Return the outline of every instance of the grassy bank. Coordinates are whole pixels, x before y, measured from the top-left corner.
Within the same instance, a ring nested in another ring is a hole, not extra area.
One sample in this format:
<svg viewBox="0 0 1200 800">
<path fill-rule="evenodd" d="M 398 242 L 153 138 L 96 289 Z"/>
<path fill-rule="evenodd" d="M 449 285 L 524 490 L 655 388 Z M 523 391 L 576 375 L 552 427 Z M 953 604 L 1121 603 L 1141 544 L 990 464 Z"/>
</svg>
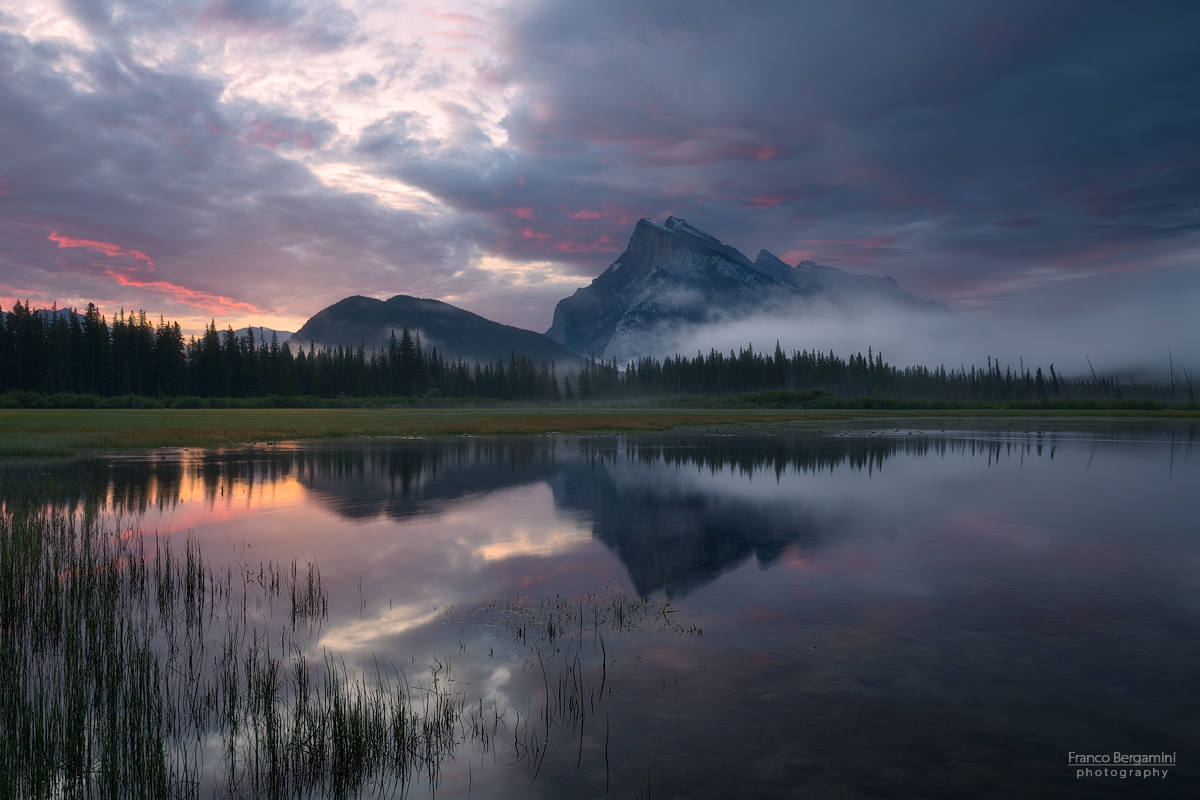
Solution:
<svg viewBox="0 0 1200 800">
<path fill-rule="evenodd" d="M 552 432 L 650 432 L 685 426 L 737 425 L 815 416 L 813 411 L 735 411 L 507 409 L 84 409 L 0 409 L 0 456 L 67 456 L 89 451 L 111 451 L 173 446 L 216 447 L 252 442 L 360 436 L 525 435 Z"/>
<path fill-rule="evenodd" d="M 0 456 L 70 456 L 88 452 L 133 450 L 160 447 L 218 447 L 253 442 L 362 436 L 529 435 L 551 432 L 655 432 L 680 427 L 720 427 L 789 422 L 806 423 L 908 417 L 1020 418 L 1025 417 L 1200 417 L 1199 412 L 1104 409 L 930 409 L 784 409 L 756 408 L 668 409 L 523 409 L 487 409 L 0 409 Z"/>
</svg>

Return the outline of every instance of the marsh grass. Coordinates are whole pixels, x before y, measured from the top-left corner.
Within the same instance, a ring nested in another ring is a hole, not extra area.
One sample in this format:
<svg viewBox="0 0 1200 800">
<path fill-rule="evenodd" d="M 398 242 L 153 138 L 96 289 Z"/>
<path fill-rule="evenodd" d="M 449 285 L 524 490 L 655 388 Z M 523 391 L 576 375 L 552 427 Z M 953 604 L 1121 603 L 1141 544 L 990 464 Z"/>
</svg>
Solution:
<svg viewBox="0 0 1200 800">
<path fill-rule="evenodd" d="M 514 653 L 523 659 L 522 672 L 541 677 L 542 689 L 538 700 L 523 712 L 517 709 L 493 710 L 490 718 L 481 700 L 477 709 L 468 706 L 467 722 L 473 739 L 482 742 L 484 754 L 495 748 L 495 739 L 502 725 L 511 737 L 513 763 L 524 763 L 535 780 L 550 750 L 571 748 L 577 768 L 582 762 L 586 727 L 597 724 L 604 711 L 604 762 L 608 771 L 608 716 L 603 704 L 607 693 L 612 693 L 608 671 L 616 662 L 608 650 L 605 638 L 646 635 L 679 637 L 704 635 L 698 626 L 685 627 L 677 622 L 669 600 L 635 599 L 619 592 L 608 595 L 587 594 L 572 598 L 504 598 L 485 603 L 466 612 L 447 611 L 457 625 L 486 629 L 516 646 Z M 514 717 L 510 723 L 506 713 L 511 710 Z"/>
<path fill-rule="evenodd" d="M 267 409 L 187 410 L 183 409 L 0 409 L 0 456 L 66 457 L 86 452 L 133 450 L 166 447 L 222 447 L 247 443 L 307 439 L 379 436 L 532 435 L 549 433 L 618 432 L 655 432 L 682 426 L 735 425 L 796 419 L 842 418 L 847 414 L 806 411 L 735 411 L 721 410 L 695 411 L 628 409 Z"/>
<path fill-rule="evenodd" d="M 0 797 L 194 797 L 205 795 L 273 797 L 392 795 L 417 778 L 435 786 L 442 763 L 455 752 L 464 699 L 445 675 L 414 686 L 397 670 L 358 674 L 327 650 L 313 655 L 313 642 L 328 608 L 325 590 L 316 565 L 261 564 L 257 573 L 243 567 L 211 567 L 191 539 L 178 552 L 169 538 L 146 539 L 134 526 L 101 525 L 95 516 L 48 510 L 27 498 L 11 502 L 0 517 L 0 728 Z"/>
<path fill-rule="evenodd" d="M 316 563 L 210 564 L 195 540 L 144 535 L 136 525 L 97 513 L 94 504 L 74 509 L 47 505 L 48 487 L 34 482 L 4 491 L 0 517 L 0 764 L 0 798 L 334 797 L 403 796 L 419 783 L 436 792 L 443 766 L 466 744 L 494 757 L 502 741 L 512 741 L 514 761 L 525 763 L 535 780 L 550 749 L 573 746 L 581 760 L 585 727 L 599 716 L 613 665 L 604 639 L 636 634 L 701 635 L 700 629 L 680 627 L 668 602 L 633 600 L 624 595 L 495 600 L 460 614 L 456 621 L 486 628 L 520 652 L 525 673 L 540 678 L 542 688 L 524 709 L 469 702 L 445 661 L 415 682 L 394 666 L 355 671 L 334 652 L 317 646 L 329 599 Z"/>
<path fill-rule="evenodd" d="M 617 433 L 658 432 L 683 427 L 719 427 L 782 423 L 819 425 L 822 421 L 867 421 L 930 418 L 996 420 L 1014 419 L 1149 418 L 1196 418 L 1200 412 L 1183 410 L 1055 409 L 1040 406 L 1032 409 L 914 410 L 740 408 L 678 409 L 617 408 L 545 409 L 71 409 L 0 409 L 0 457 L 62 457 L 100 451 L 124 451 L 168 447 L 224 447 L 245 444 L 311 439 L 356 437 L 533 435 L 555 433 Z"/>
</svg>

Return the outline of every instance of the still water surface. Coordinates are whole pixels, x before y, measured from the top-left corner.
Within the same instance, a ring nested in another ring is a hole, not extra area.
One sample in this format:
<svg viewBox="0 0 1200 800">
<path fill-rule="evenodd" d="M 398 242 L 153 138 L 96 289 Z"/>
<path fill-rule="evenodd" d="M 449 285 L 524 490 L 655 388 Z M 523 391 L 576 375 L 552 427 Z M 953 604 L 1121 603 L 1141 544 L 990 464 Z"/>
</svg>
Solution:
<svg viewBox="0 0 1200 800">
<path fill-rule="evenodd" d="M 329 648 L 355 670 L 391 664 L 415 680 L 444 668 L 497 733 L 487 753 L 470 736 L 442 772 L 436 796 L 531 797 L 1009 797 L 1021 791 L 1072 796 L 1196 796 L 1200 696 L 1200 434 L 1195 425 L 1150 424 L 1029 430 L 858 429 L 816 432 L 780 429 L 631 436 L 371 440 L 265 445 L 222 451 L 175 450 L 59 465 L 107 496 L 109 513 L 138 521 L 148 533 L 198 539 L 207 559 L 254 571 L 260 562 L 316 561 L 329 591 L 329 613 L 312 648 Z M 497 624 L 496 608 L 538 607 L 547 597 L 589 608 L 621 595 L 656 600 L 674 612 L 598 641 L 593 631 L 557 642 L 520 640 Z M 1179 754 L 1167 778 L 1077 778 L 1068 753 Z M 555 717 L 547 734 L 537 724 L 564 673 L 577 684 L 583 712 Z"/>
</svg>

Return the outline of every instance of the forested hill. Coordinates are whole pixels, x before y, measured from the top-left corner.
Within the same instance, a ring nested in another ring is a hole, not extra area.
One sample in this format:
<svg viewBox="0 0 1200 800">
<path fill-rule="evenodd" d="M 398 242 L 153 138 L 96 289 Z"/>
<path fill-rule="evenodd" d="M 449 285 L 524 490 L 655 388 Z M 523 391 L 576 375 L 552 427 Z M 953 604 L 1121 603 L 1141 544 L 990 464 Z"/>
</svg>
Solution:
<svg viewBox="0 0 1200 800">
<path fill-rule="evenodd" d="M 360 344 L 367 350 L 387 348 L 391 334 L 399 336 L 406 327 L 414 337 L 420 333 L 426 345 L 437 350 L 444 358 L 469 361 L 493 362 L 514 352 L 538 360 L 555 361 L 562 367 L 579 364 L 580 357 L 542 334 L 492 321 L 478 315 L 437 300 L 396 295 L 386 301 L 362 296 L 348 297 L 322 310 L 309 319 L 292 338 L 292 343 L 305 347 L 314 342 L 318 349 L 334 347 L 357 348 Z"/>
</svg>

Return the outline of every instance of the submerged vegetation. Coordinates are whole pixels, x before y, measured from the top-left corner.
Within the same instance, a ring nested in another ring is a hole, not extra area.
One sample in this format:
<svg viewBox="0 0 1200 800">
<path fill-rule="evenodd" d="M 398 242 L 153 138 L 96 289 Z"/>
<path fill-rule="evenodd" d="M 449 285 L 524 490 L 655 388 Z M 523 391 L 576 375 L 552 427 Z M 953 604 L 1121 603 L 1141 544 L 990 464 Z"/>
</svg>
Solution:
<svg viewBox="0 0 1200 800">
<path fill-rule="evenodd" d="M 328 612 L 328 594 L 316 564 L 212 565 L 190 538 L 181 547 L 117 521 L 103 524 L 94 512 L 47 504 L 42 498 L 62 493 L 29 485 L 7 490 L 0 520 L 0 728 L 0 797 L 330 797 L 402 795 L 417 782 L 436 790 L 443 766 L 467 743 L 488 754 L 511 736 L 514 761 L 524 761 L 536 775 L 557 728 L 573 732 L 581 754 L 583 725 L 603 699 L 608 665 L 604 657 L 604 634 L 643 631 L 687 633 L 673 621 L 669 604 L 630 600 L 624 596 L 497 601 L 463 613 L 460 622 L 484 627 L 521 650 L 527 667 L 537 662 L 545 689 L 523 712 L 470 700 L 444 664 L 416 683 L 394 666 L 364 673 L 347 666 L 337 653 L 319 646 L 319 632 Z M 599 645 L 600 666 L 585 673 L 584 650 Z"/>
</svg>

